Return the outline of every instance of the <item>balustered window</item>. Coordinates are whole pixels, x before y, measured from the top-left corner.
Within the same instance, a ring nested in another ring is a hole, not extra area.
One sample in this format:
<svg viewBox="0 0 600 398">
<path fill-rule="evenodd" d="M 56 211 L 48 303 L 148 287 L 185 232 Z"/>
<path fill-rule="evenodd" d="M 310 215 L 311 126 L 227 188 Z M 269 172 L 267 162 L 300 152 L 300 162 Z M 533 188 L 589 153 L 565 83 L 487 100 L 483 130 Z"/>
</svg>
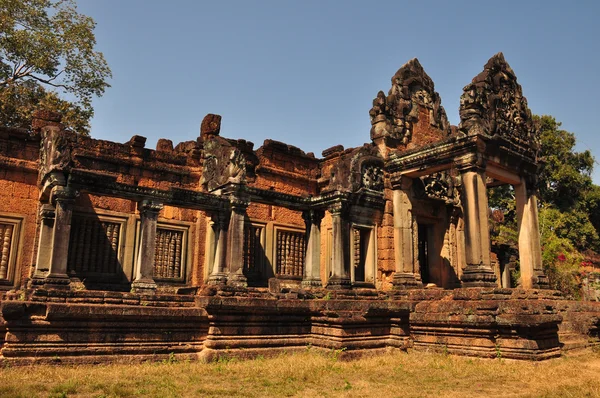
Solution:
<svg viewBox="0 0 600 398">
<path fill-rule="evenodd" d="M 67 269 L 70 275 L 86 278 L 95 276 L 99 278 L 110 277 L 121 277 L 123 273 L 120 255 L 120 247 L 124 226 L 124 221 L 120 219 L 112 219 L 100 218 L 94 215 L 73 214 L 71 226 L 68 261 Z"/>
<path fill-rule="evenodd" d="M 186 242 L 187 236 L 187 231 L 183 229 L 176 229 L 164 226 L 158 226 L 156 234 L 155 260 L 153 276 L 155 280 L 176 281 L 181 281 L 184 279 Z"/>
<path fill-rule="evenodd" d="M 243 265 L 243 271 L 248 280 L 249 285 L 254 286 L 260 286 L 265 284 L 267 279 L 264 267 L 265 259 L 265 252 L 264 248 L 265 244 L 265 225 L 246 223 L 244 227 Z"/>
<path fill-rule="evenodd" d="M 9 217 L 0 217 L 0 243 L 1 247 L 0 262 L 0 284 L 11 284 L 13 277 L 16 263 L 17 251 L 22 219 L 20 219 Z"/>
<path fill-rule="evenodd" d="M 278 276 L 291 277 L 297 277 L 302 278 L 304 270 L 305 249 L 306 243 L 305 232 L 301 231 L 296 231 L 281 229 L 276 229 L 275 255 L 276 273 Z"/>
</svg>

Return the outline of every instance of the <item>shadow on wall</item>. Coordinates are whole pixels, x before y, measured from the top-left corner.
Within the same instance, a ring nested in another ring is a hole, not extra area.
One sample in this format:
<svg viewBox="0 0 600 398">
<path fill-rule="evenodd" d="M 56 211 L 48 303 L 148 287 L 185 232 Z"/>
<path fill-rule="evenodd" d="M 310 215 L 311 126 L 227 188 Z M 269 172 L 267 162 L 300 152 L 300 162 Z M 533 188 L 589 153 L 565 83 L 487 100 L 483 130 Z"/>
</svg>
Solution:
<svg viewBox="0 0 600 398">
<path fill-rule="evenodd" d="M 124 259 L 124 223 L 100 217 L 95 212 L 89 198 L 85 195 L 78 204 L 82 206 L 82 211 L 74 212 L 72 217 L 67 272 L 70 277 L 79 279 L 88 290 L 131 291 L 131 276 L 125 274 L 123 265 Z"/>
</svg>

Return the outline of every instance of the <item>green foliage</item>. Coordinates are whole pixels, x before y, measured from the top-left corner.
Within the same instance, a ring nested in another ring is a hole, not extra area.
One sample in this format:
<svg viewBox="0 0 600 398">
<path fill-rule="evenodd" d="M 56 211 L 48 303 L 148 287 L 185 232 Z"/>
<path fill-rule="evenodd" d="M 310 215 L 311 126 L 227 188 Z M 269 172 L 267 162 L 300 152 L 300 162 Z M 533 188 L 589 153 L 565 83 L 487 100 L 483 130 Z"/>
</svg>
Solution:
<svg viewBox="0 0 600 398">
<path fill-rule="evenodd" d="M 576 206 L 578 201 L 582 200 L 587 190 L 591 189 L 592 185 L 591 175 L 594 163 L 594 159 L 590 151 L 578 152 L 574 151 L 576 141 L 573 133 L 560 129 L 561 123 L 557 122 L 553 117 L 545 115 L 540 117 L 533 116 L 540 134 L 541 144 L 540 157 L 542 161 L 539 176 L 539 188 L 541 201 L 555 206 L 562 211 L 569 210 Z"/>
<path fill-rule="evenodd" d="M 489 195 L 489 205 L 491 209 L 490 220 L 490 231 L 491 239 L 498 244 L 506 244 L 512 246 L 518 245 L 517 219 L 514 195 L 514 189 L 509 184 L 492 188 L 488 191 Z"/>
<path fill-rule="evenodd" d="M 32 110 L 42 107 L 60 112 L 65 115 L 65 124 L 76 131 L 86 133 L 89 129 L 89 121 L 93 113 L 91 101 L 94 96 L 101 96 L 109 85 L 107 81 L 111 76 L 111 72 L 104 58 L 103 54 L 94 50 L 96 42 L 93 32 L 95 25 L 93 19 L 77 12 L 75 2 L 71 0 L 0 0 L 0 111 L 0 124 L 7 126 L 29 127 Z M 69 101 L 60 98 L 54 89 L 75 100 Z"/>
<path fill-rule="evenodd" d="M 16 127 L 28 129 L 31 125 L 31 121 L 33 112 L 40 108 L 52 110 L 58 112 L 62 115 L 62 122 L 68 128 L 76 132 L 83 134 L 88 134 L 90 127 L 89 123 L 94 111 L 90 108 L 83 108 L 75 103 L 60 99 L 56 93 L 52 91 L 47 91 L 37 83 L 28 81 L 17 84 L 12 84 L 0 89 L 0 125 L 5 126 Z"/>
<path fill-rule="evenodd" d="M 572 297 L 578 297 L 580 292 L 578 271 L 583 257 L 581 253 L 587 250 L 600 251 L 600 187 L 593 184 L 591 177 L 594 163 L 594 159 L 589 151 L 575 152 L 575 135 L 560 128 L 561 124 L 550 116 L 533 116 L 541 138 L 539 184 L 539 218 L 544 267 L 552 288 L 559 290 Z M 489 189 L 491 238 L 498 243 L 518 246 L 518 223 L 512 186 L 506 185 Z"/>
<path fill-rule="evenodd" d="M 579 266 L 584 258 L 574 246 L 569 239 L 557 236 L 552 222 L 564 215 L 556 209 L 542 209 L 539 213 L 542 248 L 542 261 L 544 266 L 544 270 L 549 279 L 551 288 L 559 290 L 569 297 L 580 298 Z"/>
</svg>

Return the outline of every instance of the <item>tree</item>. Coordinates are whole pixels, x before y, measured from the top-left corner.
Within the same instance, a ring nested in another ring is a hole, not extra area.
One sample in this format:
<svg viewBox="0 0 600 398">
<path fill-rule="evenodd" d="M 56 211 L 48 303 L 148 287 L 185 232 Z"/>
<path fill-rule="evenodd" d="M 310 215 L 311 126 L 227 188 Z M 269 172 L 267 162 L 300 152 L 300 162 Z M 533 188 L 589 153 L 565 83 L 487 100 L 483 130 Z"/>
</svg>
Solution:
<svg viewBox="0 0 600 398">
<path fill-rule="evenodd" d="M 557 122 L 552 116 L 533 116 L 540 135 L 541 143 L 540 156 L 542 161 L 539 175 L 540 199 L 545 203 L 551 204 L 561 210 L 572 210 L 588 190 L 592 188 L 591 174 L 594 166 L 594 159 L 590 151 L 578 152 L 574 151 L 576 140 L 574 134 L 560 129 L 561 123 Z"/>
<path fill-rule="evenodd" d="M 41 106 L 61 112 L 65 115 L 65 124 L 74 130 L 83 133 L 89 132 L 89 121 L 93 114 L 91 101 L 94 96 L 101 96 L 109 85 L 107 81 L 111 76 L 111 72 L 101 52 L 94 51 L 96 40 L 93 32 L 95 24 L 92 18 L 78 13 L 73 0 L 0 0 L 0 111 L 0 123 L 6 126 L 29 127 L 31 112 Z M 72 101 L 61 99 L 57 92 L 65 93 Z"/>
</svg>

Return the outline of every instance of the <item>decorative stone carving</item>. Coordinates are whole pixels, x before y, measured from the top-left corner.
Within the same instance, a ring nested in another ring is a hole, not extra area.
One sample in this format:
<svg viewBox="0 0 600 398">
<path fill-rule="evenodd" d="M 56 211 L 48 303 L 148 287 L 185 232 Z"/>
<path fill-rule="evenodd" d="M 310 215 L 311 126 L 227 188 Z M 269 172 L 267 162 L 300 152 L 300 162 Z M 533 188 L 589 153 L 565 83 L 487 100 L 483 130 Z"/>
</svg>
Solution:
<svg viewBox="0 0 600 398">
<path fill-rule="evenodd" d="M 429 114 L 429 121 L 430 125 L 443 131 L 450 135 L 450 126 L 444 109 L 441 105 L 441 100 L 438 93 L 434 89 L 433 81 L 425 72 L 416 57 L 401 67 L 392 78 L 392 86 L 387 96 L 381 90 L 373 101 L 373 106 L 369 113 L 371 118 L 371 140 L 382 138 L 407 145 L 411 140 L 413 131 L 413 123 L 418 120 L 419 107 L 426 109 Z"/>
<path fill-rule="evenodd" d="M 41 132 L 42 136 L 40 143 L 40 163 L 39 182 L 44 181 L 47 175 L 56 171 L 64 172 L 69 170 L 73 162 L 71 153 L 72 151 L 72 145 L 76 138 L 73 132 L 61 131 L 55 126 L 43 128 Z"/>
<path fill-rule="evenodd" d="M 373 164 L 367 164 L 362 166 L 362 184 L 364 188 L 376 191 L 383 191 L 384 185 L 384 177 L 382 168 Z"/>
<path fill-rule="evenodd" d="M 276 237 L 276 274 L 285 277 L 302 277 L 304 270 L 304 263 L 306 252 L 306 238 L 304 232 L 283 230 L 278 230 Z"/>
<path fill-rule="evenodd" d="M 200 183 L 205 190 L 210 191 L 228 183 L 244 184 L 249 177 L 253 177 L 255 168 L 258 162 L 256 155 L 253 151 L 253 143 L 243 140 L 229 140 L 216 136 L 211 139 L 204 142 L 204 160 L 203 171 Z"/>
<path fill-rule="evenodd" d="M 420 178 L 420 184 L 414 184 L 413 189 L 415 196 L 419 198 L 428 198 L 438 200 L 442 200 L 449 204 L 459 205 L 459 201 L 460 195 L 457 189 L 457 184 L 455 180 L 449 172 L 450 171 L 441 171 Z"/>
<path fill-rule="evenodd" d="M 534 126 L 531 113 L 528 107 L 526 98 L 522 94 L 522 90 L 513 71 L 504 58 L 503 53 L 498 53 L 489 60 L 481 73 L 474 78 L 470 84 L 464 87 L 464 91 L 460 103 L 460 114 L 461 120 L 459 128 L 462 132 L 468 135 L 484 134 L 491 136 L 499 136 L 508 140 L 532 157 L 536 156 L 540 146 L 539 137 Z"/>
<path fill-rule="evenodd" d="M 330 180 L 326 191 L 335 191 L 356 192 L 362 189 L 366 189 L 381 192 L 383 188 L 384 179 L 383 170 L 384 163 L 377 148 L 374 145 L 366 144 L 361 147 L 356 148 L 341 155 L 338 161 L 332 166 Z"/>
<path fill-rule="evenodd" d="M 0 245 L 1 249 L 0 258 L 0 279 L 6 279 L 8 275 L 10 261 L 11 249 L 13 238 L 14 225 L 8 224 L 0 223 Z"/>
<path fill-rule="evenodd" d="M 227 182 L 238 183 L 238 184 L 244 181 L 246 176 L 246 161 L 243 155 L 238 149 L 234 149 L 231 153 L 229 159 L 227 170 L 228 179 Z"/>
</svg>

